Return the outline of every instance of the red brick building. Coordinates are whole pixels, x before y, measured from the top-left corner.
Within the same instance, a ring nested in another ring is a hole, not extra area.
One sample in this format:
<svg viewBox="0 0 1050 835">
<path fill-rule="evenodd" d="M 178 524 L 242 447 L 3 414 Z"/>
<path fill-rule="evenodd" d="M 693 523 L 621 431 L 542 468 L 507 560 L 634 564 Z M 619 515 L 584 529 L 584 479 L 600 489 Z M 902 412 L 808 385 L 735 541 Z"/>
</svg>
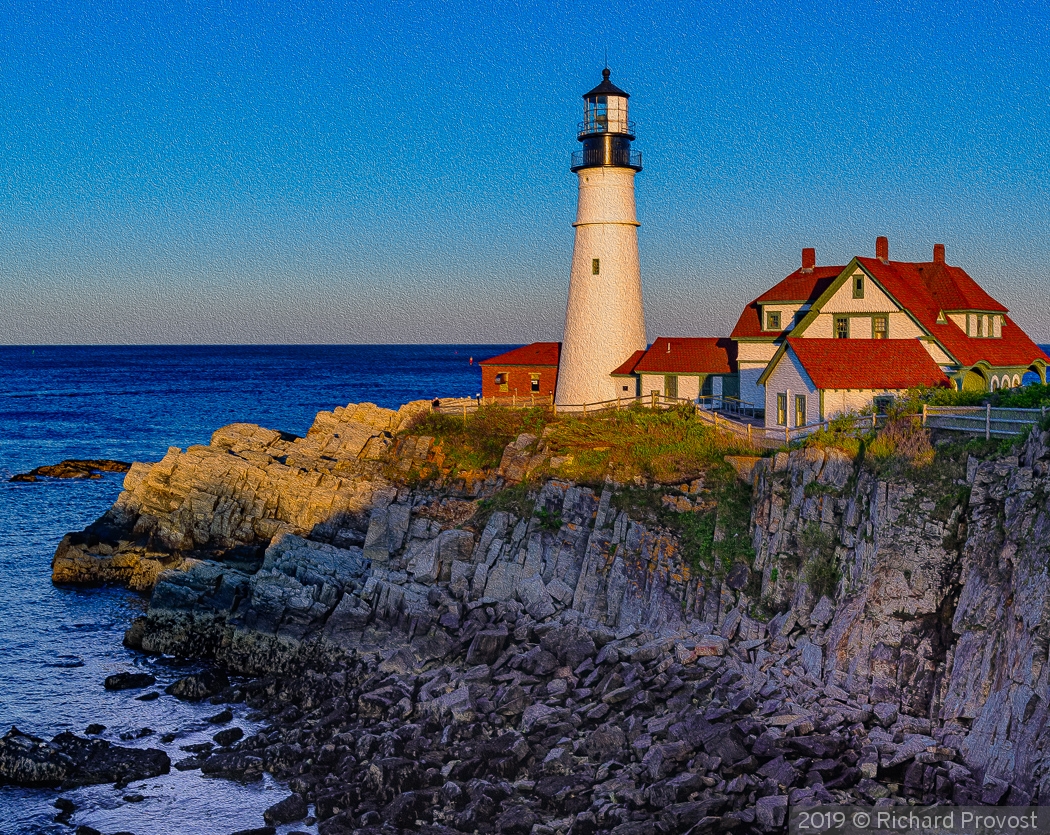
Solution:
<svg viewBox="0 0 1050 835">
<path fill-rule="evenodd" d="M 520 399 L 552 397 L 556 388 L 561 342 L 536 342 L 479 362 L 482 369 L 482 396 L 486 398 L 497 397 L 516 397 Z"/>
</svg>

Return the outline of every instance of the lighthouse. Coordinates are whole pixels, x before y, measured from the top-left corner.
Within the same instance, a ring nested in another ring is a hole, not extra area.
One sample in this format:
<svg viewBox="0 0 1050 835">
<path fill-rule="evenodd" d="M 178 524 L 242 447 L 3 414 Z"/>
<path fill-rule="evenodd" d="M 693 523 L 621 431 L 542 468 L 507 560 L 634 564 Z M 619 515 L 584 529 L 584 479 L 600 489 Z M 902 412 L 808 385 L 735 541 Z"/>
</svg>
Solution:
<svg viewBox="0 0 1050 835">
<path fill-rule="evenodd" d="M 584 120 L 579 124 L 578 139 L 584 147 L 572 154 L 571 171 L 578 176 L 578 201 L 565 327 L 555 397 L 558 407 L 571 408 L 617 398 L 616 384 L 610 373 L 638 351 L 646 348 L 634 190 L 634 176 L 642 169 L 640 152 L 630 150 L 635 128 L 628 116 L 628 94 L 610 82 L 610 70 L 605 67 L 601 84 L 584 94 Z"/>
</svg>

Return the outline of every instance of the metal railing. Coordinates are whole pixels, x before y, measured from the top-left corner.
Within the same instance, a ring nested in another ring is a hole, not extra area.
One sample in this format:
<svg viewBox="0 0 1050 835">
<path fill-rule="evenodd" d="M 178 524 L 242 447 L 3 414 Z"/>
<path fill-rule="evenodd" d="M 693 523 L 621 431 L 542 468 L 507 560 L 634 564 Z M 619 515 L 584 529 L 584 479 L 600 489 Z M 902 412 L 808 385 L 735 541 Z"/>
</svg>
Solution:
<svg viewBox="0 0 1050 835">
<path fill-rule="evenodd" d="M 642 154 L 638 151 L 623 149 L 612 149 L 599 148 L 574 151 L 571 156 L 571 169 L 586 167 L 610 166 L 635 168 L 640 170 L 642 166 Z"/>
<path fill-rule="evenodd" d="M 612 118 L 591 118 L 578 123 L 578 138 L 587 135 L 610 133 L 620 135 L 635 136 L 635 123 L 632 119 L 625 121 L 614 115 Z M 614 129 L 610 129 L 609 121 L 613 123 Z M 620 129 L 626 124 L 626 130 Z"/>
</svg>

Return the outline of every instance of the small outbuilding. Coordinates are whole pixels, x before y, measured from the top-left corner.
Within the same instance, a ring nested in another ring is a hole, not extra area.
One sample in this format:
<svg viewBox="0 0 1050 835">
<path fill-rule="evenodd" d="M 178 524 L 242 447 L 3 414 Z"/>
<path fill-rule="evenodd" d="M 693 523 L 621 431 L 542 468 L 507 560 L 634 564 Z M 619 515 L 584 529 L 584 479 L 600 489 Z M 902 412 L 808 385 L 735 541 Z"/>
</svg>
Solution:
<svg viewBox="0 0 1050 835">
<path fill-rule="evenodd" d="M 482 373 L 482 396 L 486 398 L 503 397 L 523 399 L 552 397 L 556 389 L 561 342 L 534 342 L 480 362 Z"/>
<path fill-rule="evenodd" d="M 640 396 L 647 396 L 655 392 L 667 397 L 694 400 L 701 395 L 737 397 L 739 393 L 736 362 L 737 347 L 734 341 L 728 338 L 700 337 L 658 337 L 634 364 L 632 371 L 637 380 Z"/>
</svg>

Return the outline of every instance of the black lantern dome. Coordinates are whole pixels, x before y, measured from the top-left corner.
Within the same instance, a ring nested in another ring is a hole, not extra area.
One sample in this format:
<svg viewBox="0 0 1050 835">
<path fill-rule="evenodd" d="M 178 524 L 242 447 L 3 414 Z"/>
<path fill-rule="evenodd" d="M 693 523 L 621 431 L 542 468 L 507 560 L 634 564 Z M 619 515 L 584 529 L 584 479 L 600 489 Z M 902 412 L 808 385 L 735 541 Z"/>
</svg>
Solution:
<svg viewBox="0 0 1050 835">
<path fill-rule="evenodd" d="M 635 138 L 634 125 L 628 118 L 628 104 L 629 94 L 610 82 L 610 71 L 607 67 L 602 71 L 603 81 L 584 95 L 584 119 L 578 126 L 578 138 L 583 144 L 583 149 L 572 154 L 571 170 L 575 172 L 583 168 L 598 167 L 623 167 L 641 171 L 641 154 L 630 150 L 630 143 Z"/>
</svg>

